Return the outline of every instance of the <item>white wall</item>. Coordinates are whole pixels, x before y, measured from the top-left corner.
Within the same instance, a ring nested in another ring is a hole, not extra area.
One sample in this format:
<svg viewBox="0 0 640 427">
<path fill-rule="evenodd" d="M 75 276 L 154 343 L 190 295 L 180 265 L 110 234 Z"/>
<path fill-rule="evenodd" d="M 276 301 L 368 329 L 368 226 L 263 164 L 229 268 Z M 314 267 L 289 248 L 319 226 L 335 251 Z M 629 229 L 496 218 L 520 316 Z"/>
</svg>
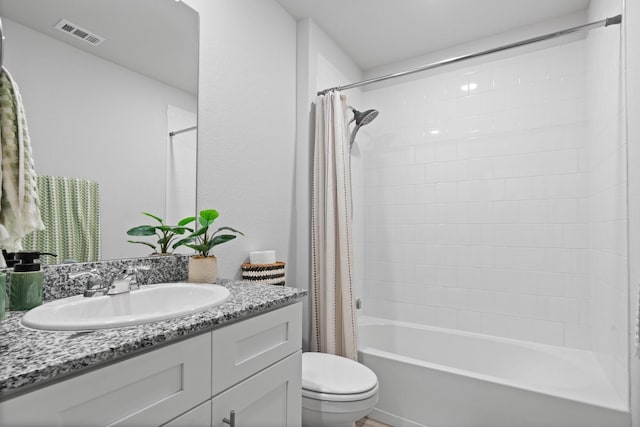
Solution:
<svg viewBox="0 0 640 427">
<path fill-rule="evenodd" d="M 171 104 L 196 112 L 196 96 L 166 85 L 77 49 L 9 20 L 3 19 L 6 41 L 5 64 L 19 85 L 27 115 L 36 170 L 39 175 L 54 175 L 93 179 L 100 184 L 102 240 L 102 259 L 108 259 L 148 255 L 149 248 L 127 243 L 126 229 L 147 222 L 140 212 L 147 211 L 164 216 L 167 112 L 167 105 Z"/>
<path fill-rule="evenodd" d="M 293 245 L 295 245 L 296 283 L 299 287 L 309 288 L 310 278 L 310 232 L 311 180 L 314 126 L 314 114 L 313 103 L 319 90 L 361 80 L 362 73 L 352 60 L 311 19 L 299 20 L 297 27 L 297 120 L 295 188 L 295 232 Z M 308 297 L 305 301 L 303 317 L 304 325 L 303 345 L 307 349 L 309 329 Z M 348 102 L 358 109 L 359 106 L 358 91 L 348 93 Z M 356 254 L 355 267 L 358 271 L 362 256 L 361 252 Z M 354 239 L 358 238 L 356 231 Z"/>
<path fill-rule="evenodd" d="M 248 259 L 248 251 L 275 248 L 278 259 L 290 265 L 294 175 L 296 51 L 296 21 L 273 0 L 224 1 L 220 0 L 187 0 L 188 4 L 200 13 L 200 45 L 198 159 L 198 209 L 215 208 L 221 213 L 216 225 L 236 227 L 247 235 L 213 249 L 218 261 L 220 278 L 240 277 L 240 265 Z M 288 277 L 287 284 L 305 286 Z"/>
<path fill-rule="evenodd" d="M 588 144 L 587 155 L 589 170 L 589 237 L 590 243 L 588 264 L 592 300 L 590 334 L 592 348 L 597 354 L 604 371 L 622 398 L 628 400 L 628 347 L 629 327 L 628 316 L 629 298 L 627 239 L 627 151 L 624 120 L 624 107 L 622 63 L 622 31 L 620 26 L 590 31 L 587 41 Z M 596 20 L 621 13 L 622 4 L 621 0 L 595 0 L 590 3 L 589 14 L 590 20 Z"/>
</svg>

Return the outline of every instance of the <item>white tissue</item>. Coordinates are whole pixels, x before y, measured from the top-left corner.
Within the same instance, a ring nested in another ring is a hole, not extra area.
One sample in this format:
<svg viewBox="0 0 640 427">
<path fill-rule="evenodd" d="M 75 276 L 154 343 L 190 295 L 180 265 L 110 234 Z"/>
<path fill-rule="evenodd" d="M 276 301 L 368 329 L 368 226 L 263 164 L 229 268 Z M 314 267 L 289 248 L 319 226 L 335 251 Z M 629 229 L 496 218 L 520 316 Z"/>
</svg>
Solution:
<svg viewBox="0 0 640 427">
<path fill-rule="evenodd" d="M 253 264 L 272 264 L 276 262 L 276 254 L 274 250 L 268 250 L 266 251 L 255 251 L 249 253 L 250 263 Z"/>
</svg>

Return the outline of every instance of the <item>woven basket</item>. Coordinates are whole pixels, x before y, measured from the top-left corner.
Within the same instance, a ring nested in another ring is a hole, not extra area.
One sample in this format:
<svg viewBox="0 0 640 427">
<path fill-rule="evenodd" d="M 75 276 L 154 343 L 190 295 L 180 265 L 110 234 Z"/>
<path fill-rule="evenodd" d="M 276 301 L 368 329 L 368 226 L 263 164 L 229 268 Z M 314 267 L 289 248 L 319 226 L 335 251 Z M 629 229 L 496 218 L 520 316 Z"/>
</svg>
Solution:
<svg viewBox="0 0 640 427">
<path fill-rule="evenodd" d="M 256 264 L 246 263 L 242 264 L 242 275 L 243 279 L 249 281 L 260 284 L 285 286 L 285 262 L 277 262 L 272 264 Z"/>
</svg>

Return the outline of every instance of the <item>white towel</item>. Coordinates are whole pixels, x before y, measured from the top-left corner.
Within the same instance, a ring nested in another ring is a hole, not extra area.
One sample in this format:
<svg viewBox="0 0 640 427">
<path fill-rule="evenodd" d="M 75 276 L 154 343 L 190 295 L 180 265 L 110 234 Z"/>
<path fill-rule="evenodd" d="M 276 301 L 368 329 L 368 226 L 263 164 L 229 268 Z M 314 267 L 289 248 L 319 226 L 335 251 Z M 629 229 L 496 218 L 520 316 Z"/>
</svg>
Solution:
<svg viewBox="0 0 640 427">
<path fill-rule="evenodd" d="M 16 251 L 22 249 L 21 239 L 31 232 L 45 228 L 41 220 L 34 163 L 31 154 L 31 147 L 25 114 L 21 96 L 17 85 L 7 70 L 3 67 L 0 73 L 0 247 L 9 251 Z"/>
</svg>

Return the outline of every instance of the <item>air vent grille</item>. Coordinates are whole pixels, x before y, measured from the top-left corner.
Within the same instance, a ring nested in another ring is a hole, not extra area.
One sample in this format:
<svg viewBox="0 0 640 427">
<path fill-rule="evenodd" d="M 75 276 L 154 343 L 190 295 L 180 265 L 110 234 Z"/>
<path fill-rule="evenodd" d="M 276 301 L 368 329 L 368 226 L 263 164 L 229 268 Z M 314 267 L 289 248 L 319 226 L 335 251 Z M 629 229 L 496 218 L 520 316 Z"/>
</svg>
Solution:
<svg viewBox="0 0 640 427">
<path fill-rule="evenodd" d="M 84 41 L 92 45 L 96 46 L 102 43 L 105 39 L 98 35 L 76 25 L 64 19 L 62 19 L 53 27 L 74 37 Z"/>
</svg>

